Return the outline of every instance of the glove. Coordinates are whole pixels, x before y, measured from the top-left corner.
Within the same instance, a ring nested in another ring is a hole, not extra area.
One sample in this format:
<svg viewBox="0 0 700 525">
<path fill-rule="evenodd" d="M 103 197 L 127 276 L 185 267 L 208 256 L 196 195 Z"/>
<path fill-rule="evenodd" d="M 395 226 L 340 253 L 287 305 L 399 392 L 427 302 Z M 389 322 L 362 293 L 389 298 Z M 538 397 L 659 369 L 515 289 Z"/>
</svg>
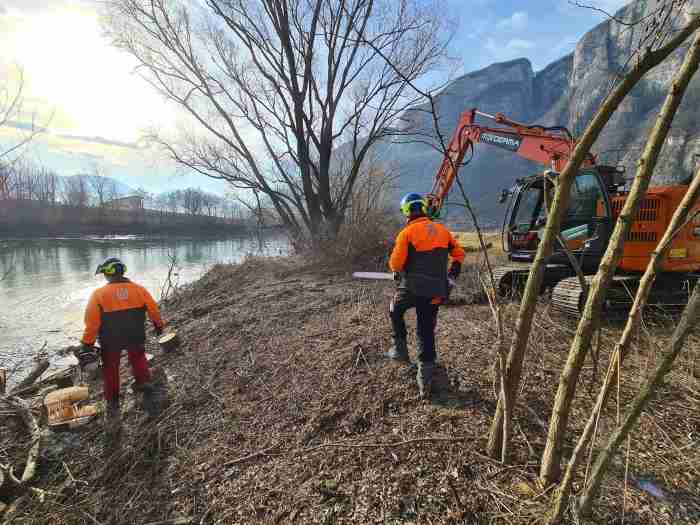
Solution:
<svg viewBox="0 0 700 525">
<path fill-rule="evenodd" d="M 89 364 L 98 361 L 99 357 L 98 349 L 94 346 L 81 342 L 81 345 L 75 357 L 78 359 L 80 367 L 83 368 Z"/>
<path fill-rule="evenodd" d="M 163 331 L 163 327 L 153 323 L 154 330 L 156 335 L 158 336 L 162 335 Z"/>
<path fill-rule="evenodd" d="M 450 278 L 453 282 L 453 286 L 454 285 L 461 272 L 461 263 L 457 262 L 458 261 L 453 261 L 448 271 L 448 281 Z"/>
</svg>

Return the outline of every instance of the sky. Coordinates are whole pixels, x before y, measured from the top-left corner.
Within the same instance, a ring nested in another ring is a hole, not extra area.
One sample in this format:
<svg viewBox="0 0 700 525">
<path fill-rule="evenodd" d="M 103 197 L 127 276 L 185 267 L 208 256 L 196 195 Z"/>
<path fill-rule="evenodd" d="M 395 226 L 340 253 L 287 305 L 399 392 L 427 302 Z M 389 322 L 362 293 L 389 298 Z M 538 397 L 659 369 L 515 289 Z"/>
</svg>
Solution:
<svg viewBox="0 0 700 525">
<path fill-rule="evenodd" d="M 455 12 L 458 29 L 455 36 L 454 50 L 462 60 L 465 72 L 476 70 L 493 63 L 524 57 L 531 61 L 536 71 L 542 69 L 552 62 L 573 51 L 576 43 L 585 33 L 606 19 L 604 13 L 576 6 L 569 0 L 449 0 L 450 6 Z M 579 4 L 593 6 L 611 14 L 630 2 L 626 0 L 582 0 Z"/>
<path fill-rule="evenodd" d="M 135 188 L 140 187 L 156 192 L 195 185 L 219 193 L 225 190 L 224 184 L 193 173 L 184 173 L 157 152 L 145 146 L 142 139 L 146 130 L 154 126 L 164 129 L 177 127 L 181 116 L 177 107 L 166 101 L 136 72 L 134 58 L 111 47 L 101 32 L 97 0 L 0 0 L 0 95 L 17 87 L 20 70 L 24 82 L 22 116 L 16 126 L 0 129 L 0 144 L 9 144 L 32 121 L 49 129 L 35 138 L 23 154 L 66 175 L 84 172 L 96 165 L 105 173 Z M 446 0 L 456 31 L 452 51 L 461 73 L 477 70 L 492 63 L 523 57 L 530 58 L 536 71 L 572 51 L 581 35 L 605 19 L 603 14 L 574 6 L 567 0 Z M 612 13 L 625 4 L 624 0 L 589 0 L 590 4 Z"/>
</svg>

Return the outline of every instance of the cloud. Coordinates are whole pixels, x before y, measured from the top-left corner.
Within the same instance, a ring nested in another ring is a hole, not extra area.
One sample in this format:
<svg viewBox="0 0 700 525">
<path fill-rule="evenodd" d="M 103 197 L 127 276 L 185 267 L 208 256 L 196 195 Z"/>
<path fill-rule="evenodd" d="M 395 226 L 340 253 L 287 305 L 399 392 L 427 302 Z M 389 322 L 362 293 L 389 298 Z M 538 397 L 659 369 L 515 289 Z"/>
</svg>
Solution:
<svg viewBox="0 0 700 525">
<path fill-rule="evenodd" d="M 57 134 L 56 136 L 69 140 L 74 140 L 78 141 L 117 147 L 133 149 L 139 149 L 139 145 L 134 142 L 129 142 L 110 139 L 98 136 L 84 136 L 68 134 Z"/>
<path fill-rule="evenodd" d="M 527 12 L 521 11 L 517 11 L 507 18 L 501 20 L 497 23 L 497 27 L 503 30 L 518 32 L 522 31 L 526 29 L 528 25 L 529 19 Z"/>
<path fill-rule="evenodd" d="M 19 130 L 26 131 L 31 131 L 52 136 L 63 139 L 88 143 L 132 149 L 140 149 L 139 144 L 135 142 L 121 141 L 98 136 L 86 136 L 68 133 L 63 133 L 48 129 L 29 122 L 9 121 L 5 125 Z"/>
<path fill-rule="evenodd" d="M 515 51 L 522 51 L 529 50 L 535 47 L 535 43 L 533 41 L 517 38 L 512 38 L 506 43 L 506 48 Z"/>
</svg>

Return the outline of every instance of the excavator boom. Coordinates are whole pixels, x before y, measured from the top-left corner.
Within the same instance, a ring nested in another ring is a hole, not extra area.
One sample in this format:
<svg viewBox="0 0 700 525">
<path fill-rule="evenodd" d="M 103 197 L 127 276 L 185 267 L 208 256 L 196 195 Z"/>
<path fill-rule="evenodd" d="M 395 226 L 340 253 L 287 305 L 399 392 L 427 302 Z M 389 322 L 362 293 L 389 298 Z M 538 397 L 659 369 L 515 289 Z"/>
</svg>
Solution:
<svg viewBox="0 0 700 525">
<path fill-rule="evenodd" d="M 432 216 L 437 216 L 442 207 L 464 160 L 465 153 L 476 143 L 486 143 L 510 151 L 526 159 L 531 160 L 548 167 L 557 172 L 561 171 L 566 163 L 575 145 L 575 141 L 566 128 L 560 127 L 546 127 L 535 125 L 525 125 L 509 119 L 500 113 L 492 115 L 472 109 L 461 115 L 460 120 L 450 140 L 442 163 L 437 173 L 431 193 L 427 197 Z M 502 127 L 488 127 L 474 123 L 477 115 L 491 120 Z M 596 164 L 595 156 L 589 155 L 583 163 L 583 167 L 589 167 Z"/>
</svg>

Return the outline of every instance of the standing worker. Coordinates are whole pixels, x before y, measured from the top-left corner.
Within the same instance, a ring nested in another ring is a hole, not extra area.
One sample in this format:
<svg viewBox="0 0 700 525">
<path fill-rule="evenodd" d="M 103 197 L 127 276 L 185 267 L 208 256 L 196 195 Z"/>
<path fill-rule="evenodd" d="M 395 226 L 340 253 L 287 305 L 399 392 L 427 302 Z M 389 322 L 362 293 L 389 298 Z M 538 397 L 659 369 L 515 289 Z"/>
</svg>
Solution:
<svg viewBox="0 0 700 525">
<path fill-rule="evenodd" d="M 108 283 L 94 291 L 89 301 L 85 314 L 85 329 L 81 343 L 90 350 L 99 336 L 103 366 L 103 386 L 106 405 L 106 428 L 112 434 L 117 434 L 120 428 L 120 381 L 119 370 L 122 350 L 126 349 L 135 381 L 134 390 L 143 392 L 143 406 L 149 418 L 157 416 L 159 405 L 145 355 L 145 317 L 147 313 L 158 335 L 162 333 L 164 324 L 155 301 L 146 289 L 124 277 L 127 267 L 123 262 L 116 258 L 109 258 L 98 266 L 95 275 L 102 273 Z"/>
<path fill-rule="evenodd" d="M 450 289 L 459 275 L 465 255 L 464 251 L 447 228 L 427 217 L 427 201 L 418 193 L 410 193 L 401 198 L 400 209 L 408 222 L 398 235 L 389 262 L 390 268 L 399 284 L 390 307 L 394 344 L 387 357 L 410 364 L 406 337 L 407 333 L 404 315 L 409 308 L 416 307 L 418 348 L 417 353 L 417 382 L 421 398 L 429 397 L 436 354 L 435 349 L 435 330 L 439 305 L 447 298 Z M 453 259 L 448 272 L 448 255 Z"/>
</svg>

